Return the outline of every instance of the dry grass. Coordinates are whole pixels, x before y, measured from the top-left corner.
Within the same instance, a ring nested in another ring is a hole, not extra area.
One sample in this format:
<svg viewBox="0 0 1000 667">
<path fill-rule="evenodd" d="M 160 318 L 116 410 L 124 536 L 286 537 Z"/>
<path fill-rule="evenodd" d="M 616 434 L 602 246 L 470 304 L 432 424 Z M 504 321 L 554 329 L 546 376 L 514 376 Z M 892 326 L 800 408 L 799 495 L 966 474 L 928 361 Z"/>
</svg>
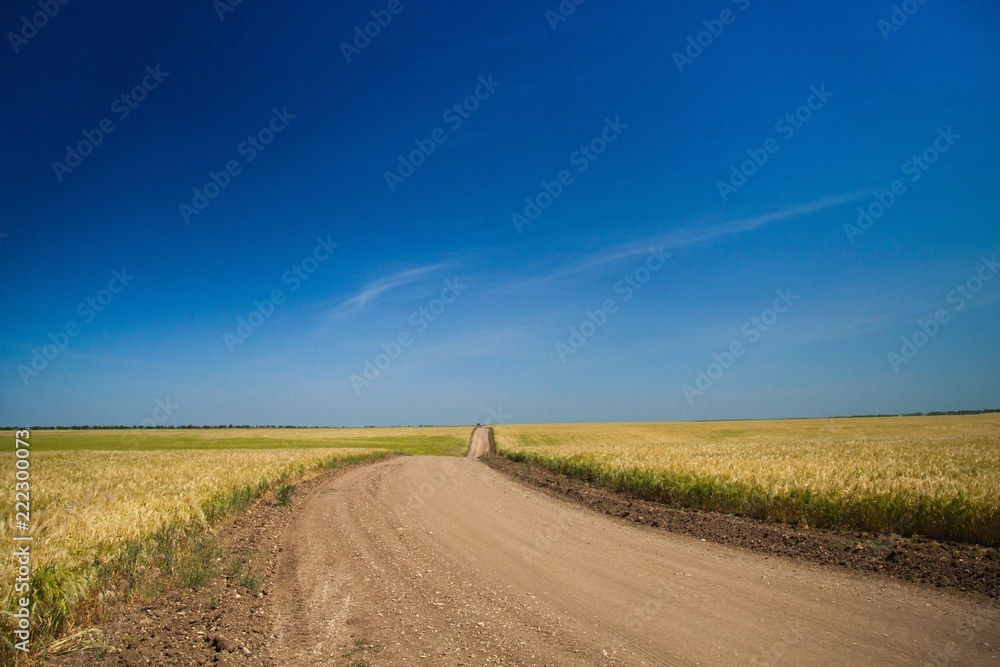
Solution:
<svg viewBox="0 0 1000 667">
<path fill-rule="evenodd" d="M 651 499 L 675 504 L 823 527 L 917 534 L 944 539 L 993 545 L 1000 544 L 1000 415 L 694 423 L 528 425 L 496 427 L 499 453 Z"/>
</svg>

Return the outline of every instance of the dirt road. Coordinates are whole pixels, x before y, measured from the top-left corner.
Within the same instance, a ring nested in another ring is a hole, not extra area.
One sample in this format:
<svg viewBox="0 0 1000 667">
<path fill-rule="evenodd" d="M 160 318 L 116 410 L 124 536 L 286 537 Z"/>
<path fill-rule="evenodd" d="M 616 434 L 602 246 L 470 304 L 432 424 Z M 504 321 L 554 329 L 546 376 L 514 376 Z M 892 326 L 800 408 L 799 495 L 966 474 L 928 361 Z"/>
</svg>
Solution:
<svg viewBox="0 0 1000 667">
<path fill-rule="evenodd" d="M 1000 664 L 997 612 L 982 598 L 880 579 L 864 578 L 791 560 L 766 556 L 627 524 L 534 491 L 469 458 L 401 457 L 336 476 L 311 495 L 286 533 L 270 603 L 273 626 L 272 660 L 281 665 L 635 665 L 746 664 L 947 665 Z"/>
<path fill-rule="evenodd" d="M 489 453 L 496 453 L 496 446 L 494 441 L 492 428 L 488 427 L 477 427 L 473 432 L 467 454 L 467 458 L 477 459 Z"/>
</svg>

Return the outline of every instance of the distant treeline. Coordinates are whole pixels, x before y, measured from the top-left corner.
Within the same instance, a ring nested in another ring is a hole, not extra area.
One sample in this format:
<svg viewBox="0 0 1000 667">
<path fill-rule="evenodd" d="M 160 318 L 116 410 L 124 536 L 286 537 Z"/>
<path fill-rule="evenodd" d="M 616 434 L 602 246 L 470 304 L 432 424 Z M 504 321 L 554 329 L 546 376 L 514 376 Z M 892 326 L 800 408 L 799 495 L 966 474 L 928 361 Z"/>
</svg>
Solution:
<svg viewBox="0 0 1000 667">
<path fill-rule="evenodd" d="M 940 411 L 932 412 L 923 412 L 883 415 L 885 414 L 865 415 L 857 415 L 841 418 L 885 417 L 891 417 L 898 416 L 903 417 L 926 416 L 945 416 L 966 415 L 987 414 L 1000 412 L 1000 409 L 985 409 L 983 410 Z"/>
<path fill-rule="evenodd" d="M 938 416 L 956 416 L 1000 413 L 1000 409 L 984 409 L 980 410 L 969 410 L 924 412 L 881 414 L 840 415 L 828 417 L 798 417 L 751 419 L 715 420 L 696 420 L 703 422 L 726 421 L 786 421 L 803 420 L 826 419 L 847 419 L 870 418 L 913 417 Z"/>
<path fill-rule="evenodd" d="M 27 428 L 31 430 L 76 430 L 159 429 L 304 429 L 370 428 L 414 428 L 410 425 L 397 425 L 382 427 L 377 427 L 373 425 L 359 426 L 309 426 L 287 425 L 236 425 L 232 424 L 224 425 L 157 425 L 153 426 L 139 425 L 134 426 L 114 425 L 33 426 Z M 866 418 L 887 417 L 953 416 L 1000 413 L 1000 409 L 942 411 L 895 414 L 869 414 L 828 417 L 832 419 Z M 817 417 L 797 417 L 791 418 L 767 419 L 758 421 L 771 421 L 821 419 Z M 15 430 L 23 427 L 9 427 L 3 426 L 0 430 Z M 702 421 L 755 421 L 753 420 L 698 420 Z M 420 424 L 418 428 L 441 426 Z"/>
</svg>

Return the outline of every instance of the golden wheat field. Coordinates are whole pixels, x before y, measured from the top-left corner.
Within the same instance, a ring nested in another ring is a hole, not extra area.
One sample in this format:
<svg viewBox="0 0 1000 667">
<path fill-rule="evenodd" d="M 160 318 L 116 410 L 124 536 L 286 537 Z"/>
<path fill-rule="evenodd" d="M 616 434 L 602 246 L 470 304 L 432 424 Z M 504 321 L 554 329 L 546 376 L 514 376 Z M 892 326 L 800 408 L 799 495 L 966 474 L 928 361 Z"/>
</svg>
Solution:
<svg viewBox="0 0 1000 667">
<path fill-rule="evenodd" d="M 42 637 L 53 633 L 71 617 L 75 607 L 101 588 L 103 579 L 114 577 L 121 568 L 123 555 L 131 549 L 135 559 L 158 534 L 186 535 L 203 531 L 211 522 L 251 502 L 256 496 L 280 483 L 305 478 L 321 467 L 349 460 L 361 460 L 387 455 L 385 451 L 353 449 L 313 449 L 307 450 L 105 451 L 64 451 L 40 452 L 32 456 L 31 521 L 33 586 L 31 594 Z M 0 529 L 6 537 L 26 534 L 15 530 L 13 502 L 5 502 L 0 517 Z M 9 582 L 15 581 L 17 563 L 11 558 L 0 560 L 0 579 Z M 13 488 L 13 454 L 0 455 L 6 488 Z M 16 594 L 13 586 L 5 586 L 0 608 L 14 610 Z"/>
<path fill-rule="evenodd" d="M 47 430 L 32 432 L 31 483 L 32 535 L 37 537 L 36 555 L 41 563 L 56 560 L 70 565 L 89 555 L 93 549 L 137 536 L 166 524 L 205 519 L 205 510 L 233 491 L 250 487 L 261 490 L 272 487 L 279 480 L 298 477 L 341 456 L 368 456 L 393 450 L 414 453 L 462 454 L 466 445 L 469 429 L 463 428 L 323 429 Z M 9 494 L 0 501 L 0 527 L 5 535 L 13 534 L 14 496 Z M 0 454 L 0 475 L 4 488 L 14 488 L 14 454 L 10 451 Z M 13 432 L 1 432 L 8 442 L 13 442 Z"/>
<path fill-rule="evenodd" d="M 682 423 L 503 425 L 495 428 L 499 454 L 653 500 L 810 526 L 911 534 L 990 545 L 1000 544 L 1000 414 L 962 416 Z M 130 591 L 130 577 L 175 569 L 192 581 L 199 577 L 205 556 L 196 542 L 217 519 L 247 506 L 262 494 L 275 491 L 279 500 L 288 485 L 339 462 L 375 459 L 396 453 L 462 456 L 468 443 L 469 427 L 405 429 L 209 429 L 74 431 L 33 431 L 31 438 L 32 601 L 39 639 L 51 639 L 71 626 L 78 606 L 110 591 Z M 0 500 L 0 524 L 7 549 L 16 533 L 14 495 Z M 14 489 L 15 455 L 9 450 L 0 455 L 0 483 Z M 14 591 L 6 586 L 0 599 L 0 611 L 15 609 Z M 15 560 L 0 560 L 0 578 L 14 581 Z M 10 646 L 0 646 L 0 658 L 11 655 Z M 11 617 L 4 615 L 0 625 L 6 630 Z"/>
<path fill-rule="evenodd" d="M 462 454 L 468 442 L 470 429 L 466 427 L 388 427 L 384 428 L 206 428 L 149 429 L 37 430 L 32 432 L 32 451 L 73 450 L 115 450 L 276 449 L 325 448 L 379 448 L 415 454 Z M 13 432 L 0 430 L 0 436 L 7 442 L 13 442 Z"/>
<path fill-rule="evenodd" d="M 55 560 L 70 565 L 92 556 L 99 547 L 112 548 L 115 543 L 141 536 L 165 524 L 195 522 L 208 524 L 213 500 L 220 500 L 232 489 L 269 487 L 279 480 L 300 477 L 333 459 L 372 454 L 377 450 L 337 449 L 310 450 L 134 451 L 62 451 L 37 453 L 32 460 L 32 531 L 40 564 Z M 13 511 L 0 515 L 0 525 L 7 536 L 13 534 Z"/>
<path fill-rule="evenodd" d="M 925 535 L 931 537 L 993 545 L 1000 543 L 1000 414 L 982 415 L 689 423 L 506 425 L 495 428 L 499 454 L 651 499 L 675 504 L 814 526 Z"/>
</svg>

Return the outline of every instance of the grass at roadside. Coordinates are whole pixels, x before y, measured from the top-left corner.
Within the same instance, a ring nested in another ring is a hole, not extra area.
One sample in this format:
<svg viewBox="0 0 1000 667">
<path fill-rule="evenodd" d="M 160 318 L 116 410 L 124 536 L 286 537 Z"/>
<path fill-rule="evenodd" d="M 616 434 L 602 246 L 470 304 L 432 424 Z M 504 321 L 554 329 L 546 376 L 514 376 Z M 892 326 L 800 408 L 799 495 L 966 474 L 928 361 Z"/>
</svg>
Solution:
<svg viewBox="0 0 1000 667">
<path fill-rule="evenodd" d="M 499 453 L 513 460 L 541 465 L 553 471 L 660 502 L 817 527 L 911 534 L 994 546 L 1000 544 L 1000 414 L 961 416 L 689 423 L 506 425 L 495 428 Z"/>
</svg>

